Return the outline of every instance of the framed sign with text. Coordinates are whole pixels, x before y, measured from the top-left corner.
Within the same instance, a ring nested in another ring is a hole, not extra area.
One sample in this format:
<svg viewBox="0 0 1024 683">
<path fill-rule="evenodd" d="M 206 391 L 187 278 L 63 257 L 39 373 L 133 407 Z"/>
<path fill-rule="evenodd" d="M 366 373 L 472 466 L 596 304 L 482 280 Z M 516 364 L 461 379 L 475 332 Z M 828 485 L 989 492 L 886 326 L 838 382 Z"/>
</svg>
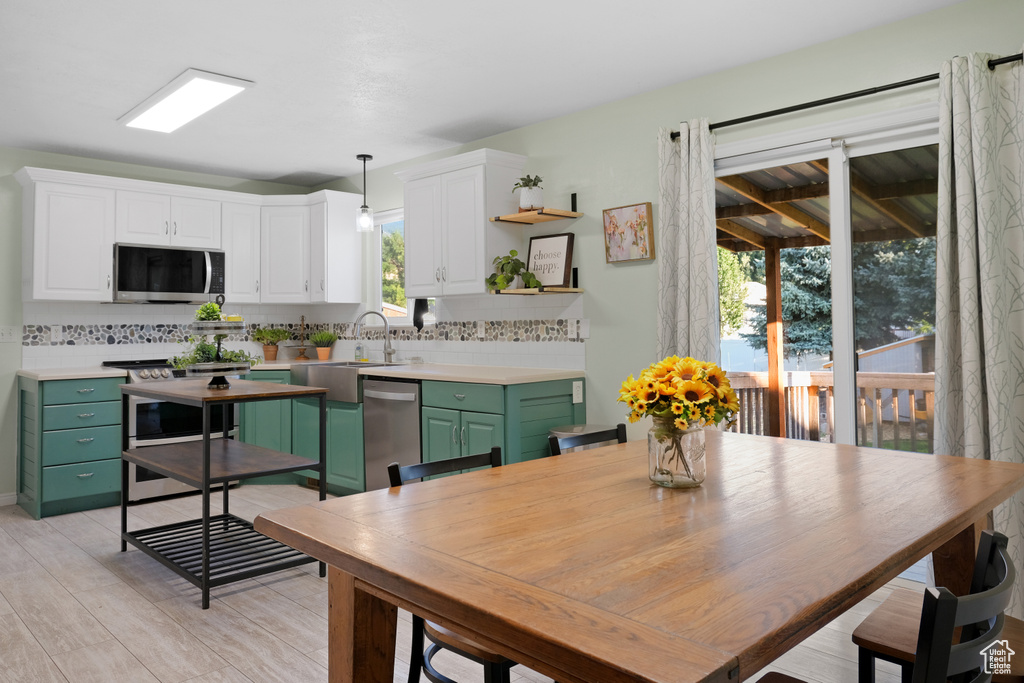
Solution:
<svg viewBox="0 0 1024 683">
<path fill-rule="evenodd" d="M 542 285 L 566 287 L 570 286 L 574 233 L 569 233 L 556 234 L 530 238 L 527 264 L 527 270 L 535 275 Z"/>
</svg>

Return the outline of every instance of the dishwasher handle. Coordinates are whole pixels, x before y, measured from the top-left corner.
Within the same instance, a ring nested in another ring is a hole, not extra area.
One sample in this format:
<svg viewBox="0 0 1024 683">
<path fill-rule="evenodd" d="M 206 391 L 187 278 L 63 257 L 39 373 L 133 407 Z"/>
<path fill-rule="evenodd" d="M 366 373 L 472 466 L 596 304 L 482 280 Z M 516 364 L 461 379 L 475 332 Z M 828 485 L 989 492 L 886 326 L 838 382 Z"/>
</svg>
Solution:
<svg viewBox="0 0 1024 683">
<path fill-rule="evenodd" d="M 371 398 L 392 401 L 407 401 L 411 402 L 416 401 L 417 395 L 415 392 L 411 393 L 388 392 L 364 389 L 364 398 Z"/>
</svg>

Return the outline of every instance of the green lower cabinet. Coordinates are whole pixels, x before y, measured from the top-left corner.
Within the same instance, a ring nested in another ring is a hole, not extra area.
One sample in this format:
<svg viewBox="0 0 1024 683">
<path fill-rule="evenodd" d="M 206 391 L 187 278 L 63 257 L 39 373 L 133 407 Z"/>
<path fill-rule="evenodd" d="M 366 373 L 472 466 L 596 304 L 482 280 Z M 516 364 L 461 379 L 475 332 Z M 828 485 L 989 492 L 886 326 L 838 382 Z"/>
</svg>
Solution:
<svg viewBox="0 0 1024 683">
<path fill-rule="evenodd" d="M 35 518 L 114 505 L 120 500 L 121 474 L 121 378 L 89 378 L 66 380 L 38 380 L 26 377 L 18 377 L 18 434 L 17 503 Z"/>
<path fill-rule="evenodd" d="M 239 441 L 287 453 L 292 453 L 292 400 L 276 400 L 243 403 L 239 405 Z M 256 381 L 286 384 L 290 383 L 290 370 L 261 370 L 251 372 L 246 378 Z M 295 474 L 280 474 L 248 479 L 242 484 L 293 484 L 296 480 Z"/>
<path fill-rule="evenodd" d="M 362 404 L 327 401 L 327 482 L 330 489 L 342 489 L 346 492 L 365 492 Z M 292 420 L 292 453 L 314 460 L 319 459 L 319 401 L 312 399 L 297 399 L 293 401 Z M 318 473 L 314 471 L 303 471 L 300 476 L 318 479 Z"/>
<path fill-rule="evenodd" d="M 494 446 L 504 447 L 505 441 L 504 416 L 499 414 L 480 413 L 432 407 L 421 408 L 422 460 L 427 463 L 461 456 L 487 452 Z"/>
</svg>

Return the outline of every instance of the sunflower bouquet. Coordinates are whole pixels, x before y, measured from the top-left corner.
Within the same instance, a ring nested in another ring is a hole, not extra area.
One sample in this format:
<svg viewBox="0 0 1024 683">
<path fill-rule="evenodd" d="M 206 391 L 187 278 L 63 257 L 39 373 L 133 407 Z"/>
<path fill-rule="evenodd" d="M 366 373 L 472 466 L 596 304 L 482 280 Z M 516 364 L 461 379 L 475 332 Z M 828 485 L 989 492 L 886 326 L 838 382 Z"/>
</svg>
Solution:
<svg viewBox="0 0 1024 683">
<path fill-rule="evenodd" d="M 670 421 L 675 428 L 683 430 L 728 421 L 731 426 L 739 409 L 739 401 L 724 371 L 714 363 L 699 361 L 690 357 L 671 356 L 642 371 L 636 380 L 631 374 L 622 385 L 618 401 L 626 403 L 630 407 L 629 420 L 635 422 L 648 415 L 666 421 Z"/>
<path fill-rule="evenodd" d="M 631 424 L 648 415 L 655 419 L 650 435 L 659 446 L 656 458 L 652 449 L 652 479 L 659 483 L 672 486 L 685 485 L 674 481 L 673 472 L 681 470 L 682 479 L 699 485 L 704 478 L 703 462 L 695 463 L 693 459 L 703 460 L 703 437 L 699 441 L 699 450 L 694 454 L 683 434 L 689 430 L 723 422 L 734 423 L 740 407 L 737 396 L 723 370 L 714 363 L 700 361 L 690 357 L 671 356 L 643 370 L 636 379 L 631 375 L 622 384 L 618 401 L 626 403 L 630 409 L 628 417 Z M 693 471 L 694 464 L 701 466 L 698 472 Z"/>
</svg>

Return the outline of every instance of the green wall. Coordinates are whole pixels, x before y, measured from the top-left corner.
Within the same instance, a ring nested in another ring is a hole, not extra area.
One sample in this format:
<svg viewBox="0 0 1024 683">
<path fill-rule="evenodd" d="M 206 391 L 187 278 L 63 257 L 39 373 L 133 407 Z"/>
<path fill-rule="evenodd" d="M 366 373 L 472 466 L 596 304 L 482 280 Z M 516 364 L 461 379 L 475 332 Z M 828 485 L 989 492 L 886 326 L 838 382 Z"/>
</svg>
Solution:
<svg viewBox="0 0 1024 683">
<path fill-rule="evenodd" d="M 14 325 L 18 330 L 19 343 L 0 343 L 0 496 L 16 492 L 16 373 L 21 367 L 20 331 L 23 325 L 21 291 L 21 238 L 22 232 L 21 209 L 22 196 L 21 187 L 13 175 L 20 168 L 29 166 L 98 174 L 262 194 L 308 193 L 308 188 L 156 168 L 55 154 L 0 147 L 0 325 Z"/>
<path fill-rule="evenodd" d="M 586 347 L 588 421 L 613 424 L 624 420 L 625 406 L 616 402 L 621 381 L 655 361 L 657 262 L 608 265 L 604 259 L 601 210 L 651 200 L 658 215 L 657 132 L 662 127 L 678 130 L 678 122 L 700 117 L 721 121 L 938 72 L 944 60 L 971 52 L 987 52 L 1002 56 L 1020 52 L 1024 34 L 1024 3 L 1017 0 L 971 0 L 958 5 L 746 66 L 704 77 L 481 140 L 443 152 L 367 171 L 368 201 L 377 211 L 402 206 L 402 185 L 393 172 L 427 161 L 487 146 L 528 156 L 524 172 L 543 176 L 546 206 L 569 209 L 569 193 L 576 192 L 583 219 L 524 229 L 524 245 L 530 235 L 567 231 L 575 232 L 574 263 L 579 269 L 586 317 L 591 320 L 591 335 Z M 896 92 L 718 131 L 718 143 L 727 143 L 870 113 L 881 109 L 935 101 L 937 86 L 933 83 Z M 362 177 L 354 177 L 326 186 L 338 190 L 361 191 Z M 642 438 L 647 428 L 641 423 L 630 427 L 630 439 Z M 728 30 L 724 24 L 708 30 Z"/>
</svg>

